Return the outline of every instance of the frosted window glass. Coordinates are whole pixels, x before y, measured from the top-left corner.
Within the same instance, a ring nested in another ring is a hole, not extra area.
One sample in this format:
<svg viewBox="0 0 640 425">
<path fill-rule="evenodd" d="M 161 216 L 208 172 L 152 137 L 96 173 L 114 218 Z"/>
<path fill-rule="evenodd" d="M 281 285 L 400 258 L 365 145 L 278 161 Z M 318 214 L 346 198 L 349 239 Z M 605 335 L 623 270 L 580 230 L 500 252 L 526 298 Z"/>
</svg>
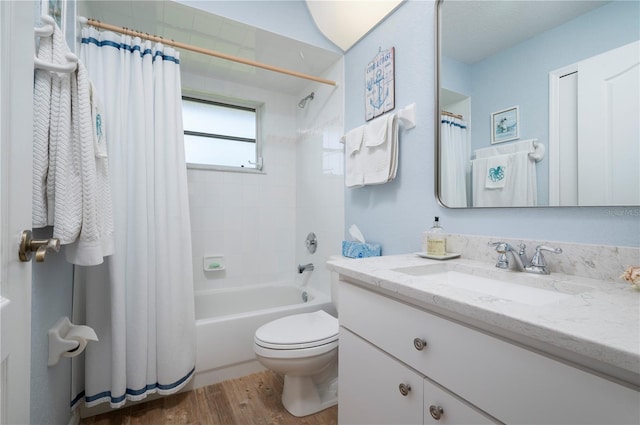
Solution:
<svg viewBox="0 0 640 425">
<path fill-rule="evenodd" d="M 183 99 L 183 119 L 184 130 L 210 134 L 225 135 L 237 137 L 255 139 L 256 135 L 255 111 L 201 102 L 192 101 Z"/>
<path fill-rule="evenodd" d="M 193 165 L 203 165 L 233 167 L 256 169 L 257 159 L 257 113 L 255 109 L 205 101 L 197 99 L 183 98 L 183 119 L 186 162 Z"/>
<path fill-rule="evenodd" d="M 185 144 L 186 162 L 194 164 L 202 164 L 228 166 L 250 168 L 255 168 L 256 154 L 255 143 L 241 142 L 230 140 L 188 135 L 184 135 Z M 255 164 L 250 164 L 250 161 Z"/>
</svg>

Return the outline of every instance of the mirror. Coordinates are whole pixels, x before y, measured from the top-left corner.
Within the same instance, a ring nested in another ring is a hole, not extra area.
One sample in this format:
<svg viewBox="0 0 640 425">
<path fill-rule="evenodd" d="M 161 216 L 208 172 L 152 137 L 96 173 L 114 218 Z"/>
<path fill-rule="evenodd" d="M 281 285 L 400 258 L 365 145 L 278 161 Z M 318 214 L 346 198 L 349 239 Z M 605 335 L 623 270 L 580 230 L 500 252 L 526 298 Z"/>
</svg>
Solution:
<svg viewBox="0 0 640 425">
<path fill-rule="evenodd" d="M 436 194 L 443 206 L 455 208 L 478 207 L 579 206 L 640 206 L 640 100 L 640 2 L 618 1 L 479 1 L 439 0 L 436 13 L 437 45 L 436 53 L 437 75 L 436 111 L 442 111 L 436 122 Z"/>
</svg>

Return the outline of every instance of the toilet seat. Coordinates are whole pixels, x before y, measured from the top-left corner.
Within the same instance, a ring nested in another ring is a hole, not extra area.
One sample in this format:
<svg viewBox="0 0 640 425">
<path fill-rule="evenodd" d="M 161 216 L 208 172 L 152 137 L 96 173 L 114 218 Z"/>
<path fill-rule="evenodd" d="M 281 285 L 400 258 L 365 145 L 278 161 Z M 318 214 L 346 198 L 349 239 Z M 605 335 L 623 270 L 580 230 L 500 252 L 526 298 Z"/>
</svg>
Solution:
<svg viewBox="0 0 640 425">
<path fill-rule="evenodd" d="M 308 349 L 328 345 L 332 346 L 337 344 L 339 327 L 337 319 L 322 310 L 311 313 L 306 313 L 289 316 L 272 321 L 260 327 L 255 334 L 255 344 L 261 347 L 274 350 L 293 350 Z M 333 347 L 324 347 L 330 349 Z"/>
</svg>

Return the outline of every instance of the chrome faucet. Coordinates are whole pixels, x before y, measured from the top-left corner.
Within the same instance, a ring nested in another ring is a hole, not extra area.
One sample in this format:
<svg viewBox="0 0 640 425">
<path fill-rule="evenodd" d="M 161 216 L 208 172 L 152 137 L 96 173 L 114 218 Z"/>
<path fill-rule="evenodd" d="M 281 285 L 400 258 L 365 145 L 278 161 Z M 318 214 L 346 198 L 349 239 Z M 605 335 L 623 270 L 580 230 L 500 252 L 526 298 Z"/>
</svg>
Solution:
<svg viewBox="0 0 640 425">
<path fill-rule="evenodd" d="M 494 246 L 499 255 L 497 260 L 496 267 L 504 269 L 509 269 L 509 258 L 507 253 L 510 253 L 516 262 L 517 266 L 520 271 L 537 274 L 550 274 L 544 257 L 541 251 L 548 251 L 557 254 L 562 253 L 562 249 L 550 247 L 543 245 L 538 245 L 534 254 L 529 261 L 526 252 L 526 245 L 521 243 L 517 252 L 511 245 L 505 242 L 489 242 L 488 246 Z"/>
<path fill-rule="evenodd" d="M 303 264 L 298 265 L 298 273 L 302 274 L 305 271 L 310 270 L 308 271 L 313 271 L 314 269 L 314 265 L 311 263 L 307 263 L 309 264 L 301 265 Z"/>
</svg>

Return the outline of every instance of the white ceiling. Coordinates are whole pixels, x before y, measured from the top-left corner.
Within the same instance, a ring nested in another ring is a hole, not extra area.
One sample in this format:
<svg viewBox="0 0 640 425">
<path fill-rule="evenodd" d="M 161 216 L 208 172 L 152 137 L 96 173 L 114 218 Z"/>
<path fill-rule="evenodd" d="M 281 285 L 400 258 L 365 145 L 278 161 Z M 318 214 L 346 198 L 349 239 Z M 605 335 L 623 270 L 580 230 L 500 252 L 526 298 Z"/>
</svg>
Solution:
<svg viewBox="0 0 640 425">
<path fill-rule="evenodd" d="M 79 12 L 85 16 L 115 25 L 125 27 L 204 48 L 311 75 L 320 76 L 342 56 L 338 53 L 333 52 L 304 43 L 171 1 L 103 1 L 79 1 Z M 275 72 L 184 50 L 180 54 L 182 72 L 213 76 L 217 79 L 274 90 L 293 95 L 297 95 L 308 85 L 310 81 Z"/>
<path fill-rule="evenodd" d="M 553 1 L 531 0 L 527 1 L 505 0 L 500 1 L 490 0 L 479 1 L 445 0 L 442 6 L 442 43 L 442 54 L 464 63 L 472 64 L 545 31 L 609 2 L 610 1 L 578 0 L 557 0 Z"/>
<path fill-rule="evenodd" d="M 375 1 L 369 0 L 359 1 L 355 0 L 347 1 L 325 0 L 306 0 L 307 6 L 319 30 L 329 39 L 345 52 L 356 43 L 399 5 L 405 0 L 379 0 Z"/>
</svg>

